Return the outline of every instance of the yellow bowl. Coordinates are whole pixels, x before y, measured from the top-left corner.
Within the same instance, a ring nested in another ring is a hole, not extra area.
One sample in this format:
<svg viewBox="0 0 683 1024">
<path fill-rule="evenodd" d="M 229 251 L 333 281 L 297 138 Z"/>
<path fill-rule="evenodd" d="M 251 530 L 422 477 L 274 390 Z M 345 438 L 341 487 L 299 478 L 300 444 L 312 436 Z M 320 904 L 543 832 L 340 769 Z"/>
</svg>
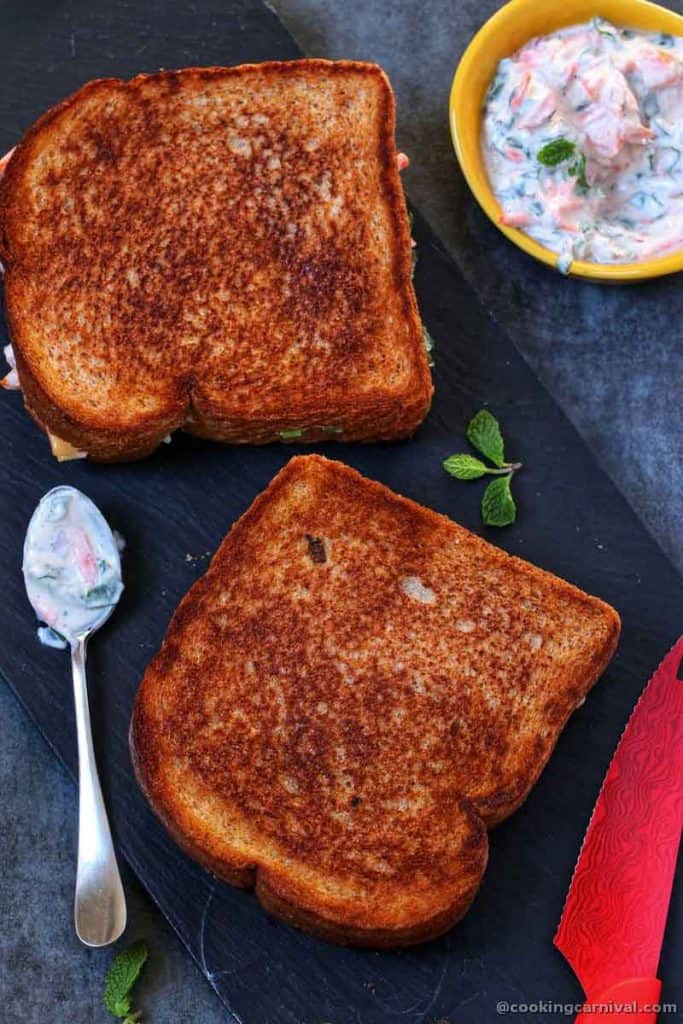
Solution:
<svg viewBox="0 0 683 1024">
<path fill-rule="evenodd" d="M 491 220 L 517 246 L 546 264 L 557 267 L 557 255 L 518 229 L 500 223 L 501 210 L 490 185 L 482 153 L 480 141 L 485 94 L 500 61 L 515 52 L 533 37 L 550 33 L 568 25 L 584 22 L 598 15 L 619 26 L 683 36 L 683 17 L 646 0 L 511 0 L 486 22 L 473 39 L 462 57 L 453 80 L 449 105 L 451 133 L 456 153 L 465 177 L 477 200 Z M 632 264 L 603 264 L 574 260 L 570 268 L 570 275 L 606 282 L 637 281 L 683 270 L 683 251 L 672 255 Z"/>
</svg>

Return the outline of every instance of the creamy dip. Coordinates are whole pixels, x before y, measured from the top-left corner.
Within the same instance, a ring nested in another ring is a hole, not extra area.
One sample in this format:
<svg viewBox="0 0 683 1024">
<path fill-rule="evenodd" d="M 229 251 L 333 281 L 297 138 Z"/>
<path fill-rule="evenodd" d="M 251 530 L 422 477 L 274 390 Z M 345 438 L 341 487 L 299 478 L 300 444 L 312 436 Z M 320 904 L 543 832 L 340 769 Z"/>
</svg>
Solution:
<svg viewBox="0 0 683 1024">
<path fill-rule="evenodd" d="M 49 629 L 38 630 L 40 640 L 52 646 L 65 646 L 64 640 L 73 643 L 78 636 L 106 619 L 120 597 L 123 588 L 118 544 L 102 515 L 89 498 L 74 488 L 63 486 L 52 490 L 41 500 L 30 522 L 24 547 L 23 570 L 28 596 L 39 618 Z"/>
<path fill-rule="evenodd" d="M 487 93 L 482 138 L 482 146 L 490 182 L 502 209 L 501 223 L 519 228 L 558 255 L 558 268 L 567 272 L 573 259 L 602 263 L 630 263 L 667 255 L 683 249 L 683 38 L 660 34 L 642 34 L 597 18 L 531 41 L 514 55 L 502 61 Z"/>
<path fill-rule="evenodd" d="M 20 390 L 20 385 L 16 365 L 16 361 L 12 345 L 9 344 L 3 347 L 3 354 L 6 361 L 10 368 L 8 373 L 0 381 L 0 386 L 10 390 Z"/>
</svg>

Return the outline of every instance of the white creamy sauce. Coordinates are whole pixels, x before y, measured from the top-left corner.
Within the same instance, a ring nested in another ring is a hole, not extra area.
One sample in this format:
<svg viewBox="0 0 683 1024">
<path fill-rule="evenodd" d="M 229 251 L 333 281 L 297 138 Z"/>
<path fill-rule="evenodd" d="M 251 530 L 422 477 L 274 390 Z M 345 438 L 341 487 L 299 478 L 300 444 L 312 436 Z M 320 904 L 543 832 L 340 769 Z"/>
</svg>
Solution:
<svg viewBox="0 0 683 1024">
<path fill-rule="evenodd" d="M 88 498 L 76 489 L 64 486 L 53 489 L 40 502 L 31 520 L 24 545 L 23 570 L 28 596 L 40 621 L 47 625 L 38 630 L 39 639 L 50 646 L 64 646 L 64 641 L 70 643 L 96 623 L 103 622 L 117 602 L 123 589 L 119 551 L 116 541 L 100 512 Z"/>
<path fill-rule="evenodd" d="M 117 530 L 113 530 L 112 535 L 118 551 L 120 554 L 124 552 L 126 547 L 126 541 L 122 534 Z"/>
<path fill-rule="evenodd" d="M 644 34 L 597 19 L 531 41 L 515 54 L 501 62 L 487 95 L 482 136 L 482 146 L 490 182 L 502 209 L 501 223 L 517 227 L 558 255 L 558 267 L 566 273 L 573 259 L 615 264 L 637 262 L 674 253 L 683 249 L 683 38 L 657 34 Z"/>
<path fill-rule="evenodd" d="M 16 367 L 16 361 L 12 345 L 9 344 L 3 347 L 3 354 L 6 361 L 10 368 L 9 372 L 5 376 L 0 382 L 0 386 L 10 390 L 20 390 L 20 384 Z"/>
<path fill-rule="evenodd" d="M 67 641 L 58 633 L 50 627 L 46 626 L 40 626 L 37 631 L 37 635 L 40 642 L 45 646 L 51 647 L 55 649 L 66 649 L 69 645 Z"/>
</svg>

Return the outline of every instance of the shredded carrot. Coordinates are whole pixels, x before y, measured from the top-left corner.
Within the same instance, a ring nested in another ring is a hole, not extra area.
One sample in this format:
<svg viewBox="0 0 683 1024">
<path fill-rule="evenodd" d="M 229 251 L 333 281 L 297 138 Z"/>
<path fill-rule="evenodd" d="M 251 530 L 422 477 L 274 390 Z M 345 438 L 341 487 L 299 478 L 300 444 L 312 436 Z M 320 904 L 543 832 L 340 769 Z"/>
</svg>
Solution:
<svg viewBox="0 0 683 1024">
<path fill-rule="evenodd" d="M 500 223 L 512 227 L 520 227 L 529 225 L 531 222 L 531 218 L 528 214 L 521 212 L 503 212 L 500 217 Z"/>
<path fill-rule="evenodd" d="M 531 77 L 530 72 L 526 71 L 524 74 L 520 83 L 516 88 L 513 96 L 510 102 L 510 107 L 513 111 L 519 109 L 523 101 L 530 82 Z"/>
</svg>

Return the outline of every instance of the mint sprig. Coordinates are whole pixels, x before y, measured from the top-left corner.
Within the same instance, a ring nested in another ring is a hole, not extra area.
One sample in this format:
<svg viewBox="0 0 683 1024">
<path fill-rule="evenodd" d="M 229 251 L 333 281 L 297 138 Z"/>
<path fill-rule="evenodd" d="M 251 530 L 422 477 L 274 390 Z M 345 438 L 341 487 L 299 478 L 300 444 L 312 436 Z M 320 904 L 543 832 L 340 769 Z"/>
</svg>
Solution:
<svg viewBox="0 0 683 1024">
<path fill-rule="evenodd" d="M 516 518 L 516 506 L 511 491 L 512 476 L 521 468 L 521 463 L 505 462 L 504 442 L 498 421 L 488 410 L 483 409 L 474 416 L 468 425 L 466 435 L 472 446 L 494 466 L 489 466 L 479 458 L 465 453 L 454 454 L 443 462 L 443 469 L 458 480 L 471 480 L 480 478 L 487 474 L 497 476 L 488 485 L 483 495 L 481 507 L 483 520 L 486 525 L 500 527 L 512 524 Z"/>
<path fill-rule="evenodd" d="M 537 160 L 543 165 L 547 167 L 555 167 L 573 157 L 576 152 L 576 144 L 570 140 L 560 137 L 545 144 L 537 153 Z"/>
<path fill-rule="evenodd" d="M 581 192 L 587 192 L 589 185 L 586 176 L 586 155 L 581 152 L 573 141 L 561 137 L 545 144 L 537 153 L 537 159 L 543 166 L 554 168 L 571 159 L 573 161 L 567 169 L 569 176 L 577 178 L 577 189 Z"/>
<path fill-rule="evenodd" d="M 136 1024 L 140 1018 L 140 1012 L 132 1012 L 132 991 L 139 977 L 141 971 L 149 955 L 148 946 L 142 941 L 138 941 L 117 954 L 112 963 L 106 976 L 103 998 L 104 1005 L 110 1014 L 119 1019 L 125 1024 Z"/>
</svg>

